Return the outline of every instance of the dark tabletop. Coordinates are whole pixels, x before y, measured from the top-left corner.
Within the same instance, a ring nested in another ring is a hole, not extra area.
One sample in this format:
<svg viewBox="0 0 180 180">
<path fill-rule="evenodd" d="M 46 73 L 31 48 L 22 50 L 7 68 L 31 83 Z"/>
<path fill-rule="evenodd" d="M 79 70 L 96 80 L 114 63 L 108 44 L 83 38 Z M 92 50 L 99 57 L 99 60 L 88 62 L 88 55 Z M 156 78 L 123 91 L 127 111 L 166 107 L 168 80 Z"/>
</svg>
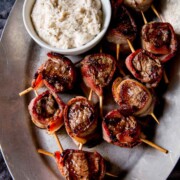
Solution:
<svg viewBox="0 0 180 180">
<path fill-rule="evenodd" d="M 12 7 L 15 1 L 16 0 L 0 0 L 0 36 L 1 36 L 3 29 L 9 14 Z M 12 178 L 9 172 L 2 156 L 2 154 L 0 151 L 0 180 L 11 180 Z M 180 179 L 180 159 L 179 161 L 174 169 L 168 178 L 168 180 L 175 180 Z"/>
</svg>

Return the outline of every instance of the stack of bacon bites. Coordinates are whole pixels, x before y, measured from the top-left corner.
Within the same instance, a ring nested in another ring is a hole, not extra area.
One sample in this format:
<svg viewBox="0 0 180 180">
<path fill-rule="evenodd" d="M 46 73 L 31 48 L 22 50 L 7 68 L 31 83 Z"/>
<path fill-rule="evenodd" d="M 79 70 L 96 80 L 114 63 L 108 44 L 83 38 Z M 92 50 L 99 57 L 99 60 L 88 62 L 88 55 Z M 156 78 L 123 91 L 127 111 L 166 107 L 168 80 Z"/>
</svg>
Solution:
<svg viewBox="0 0 180 180">
<path fill-rule="evenodd" d="M 103 179 L 106 173 L 105 161 L 101 155 L 96 152 L 87 152 L 82 150 L 82 146 L 94 141 L 97 137 L 102 136 L 105 141 L 114 145 L 121 147 L 131 148 L 144 142 L 167 154 L 167 150 L 147 140 L 142 132 L 140 117 L 146 117 L 150 115 L 159 123 L 153 112 L 156 102 L 156 92 L 160 82 L 163 84 L 162 78 L 165 73 L 165 64 L 174 57 L 177 50 L 177 41 L 175 33 L 171 24 L 166 22 L 156 21 L 148 23 L 145 17 L 145 12 L 150 8 L 157 12 L 152 4 L 152 0 L 145 1 L 141 0 L 134 1 L 130 0 L 111 0 L 112 10 L 112 18 L 110 26 L 104 39 L 101 44 L 102 48 L 102 52 L 98 52 L 85 56 L 79 64 L 74 65 L 70 59 L 59 54 L 51 52 L 47 54 L 47 61 L 41 65 L 35 74 L 31 87 L 21 93 L 22 95 L 32 90 L 36 92 L 36 97 L 31 101 L 28 107 L 33 123 L 39 128 L 46 129 L 49 134 L 56 134 L 64 124 L 68 134 L 79 148 L 79 150 L 68 149 L 59 151 L 54 154 L 45 153 L 54 157 L 61 173 L 66 179 Z M 82 94 L 71 99 L 66 103 L 60 98 L 63 92 L 67 93 L 72 91 L 76 88 L 81 88 L 80 84 L 84 84 L 89 89 L 89 94 L 87 98 Z M 104 115 L 103 100 L 110 97 L 110 96 L 103 92 L 107 89 L 111 89 L 111 95 L 117 105 L 118 109 L 111 109 L 108 113 Z M 133 19 L 132 13 L 141 13 L 145 23 L 141 28 L 136 25 L 137 19 Z M 131 45 L 136 39 L 141 39 L 141 47 Z M 99 100 L 99 106 L 96 105 L 92 99 L 92 94 L 96 95 Z M 42 87 L 48 88 L 45 92 L 38 94 L 38 89 Z M 108 54 L 104 52 L 108 46 Z M 81 79 L 81 83 L 77 83 L 77 79 Z M 141 34 L 137 30 L 141 29 Z M 124 61 L 121 60 L 125 57 Z"/>
</svg>

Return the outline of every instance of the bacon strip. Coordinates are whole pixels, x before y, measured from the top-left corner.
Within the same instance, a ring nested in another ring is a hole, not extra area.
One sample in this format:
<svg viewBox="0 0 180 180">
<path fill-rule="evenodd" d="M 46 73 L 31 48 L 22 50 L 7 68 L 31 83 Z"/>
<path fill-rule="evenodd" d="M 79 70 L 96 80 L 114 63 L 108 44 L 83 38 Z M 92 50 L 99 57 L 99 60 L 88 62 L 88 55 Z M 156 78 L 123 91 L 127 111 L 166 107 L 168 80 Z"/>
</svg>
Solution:
<svg viewBox="0 0 180 180">
<path fill-rule="evenodd" d="M 76 75 L 75 68 L 72 62 L 67 58 L 59 54 L 50 52 L 52 53 L 50 53 L 47 54 L 49 58 L 38 70 L 35 74 L 34 80 L 32 82 L 32 87 L 35 89 L 37 89 L 43 85 L 44 85 L 50 90 L 57 93 L 58 92 L 62 92 L 70 90 L 73 88 L 76 79 Z"/>
<path fill-rule="evenodd" d="M 65 105 L 62 101 L 57 94 L 53 93 L 53 94 L 48 91 L 46 91 L 44 92 L 33 99 L 31 101 L 28 107 L 31 118 L 33 122 L 36 126 L 40 128 L 44 128 L 48 130 L 48 133 L 52 134 L 53 133 L 62 127 L 63 123 L 64 125 L 63 118 L 63 110 Z"/>
</svg>

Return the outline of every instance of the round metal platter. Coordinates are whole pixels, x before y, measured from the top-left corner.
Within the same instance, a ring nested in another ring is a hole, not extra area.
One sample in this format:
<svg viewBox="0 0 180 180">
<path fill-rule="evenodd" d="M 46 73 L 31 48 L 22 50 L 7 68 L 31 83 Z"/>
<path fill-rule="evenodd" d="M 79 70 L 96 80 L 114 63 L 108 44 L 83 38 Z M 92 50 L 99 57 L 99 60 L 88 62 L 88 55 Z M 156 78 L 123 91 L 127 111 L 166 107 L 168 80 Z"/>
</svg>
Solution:
<svg viewBox="0 0 180 180">
<path fill-rule="evenodd" d="M 46 131 L 36 128 L 31 121 L 27 107 L 30 101 L 34 96 L 33 92 L 19 98 L 19 92 L 29 87 L 33 76 L 36 70 L 46 59 L 46 55 L 47 51 L 38 46 L 29 36 L 24 27 L 22 17 L 22 12 L 23 0 L 17 0 L 8 21 L 0 43 L 0 82 L 1 86 L 0 91 L 0 142 L 3 154 L 14 179 L 26 179 L 37 180 L 41 179 L 45 180 L 62 179 L 55 162 L 53 158 L 41 156 L 37 152 L 37 148 L 42 148 L 52 152 L 59 149 L 53 137 L 47 134 Z M 166 179 L 176 163 L 180 155 L 180 133 L 179 129 L 180 123 L 180 113 L 179 109 L 180 105 L 180 55 L 179 51 L 177 55 L 168 66 L 171 67 L 168 75 L 170 82 L 167 88 L 166 86 L 162 97 L 164 106 L 162 115 L 159 117 L 160 125 L 152 128 L 153 134 L 152 140 L 156 143 L 169 150 L 169 154 L 164 154 L 145 145 L 138 146 L 132 149 L 121 148 L 104 142 L 90 149 L 84 147 L 84 150 L 97 151 L 111 164 L 107 170 L 114 174 L 119 174 L 119 179 L 123 179 L 132 180 L 136 179 L 141 180 L 145 179 L 148 180 L 155 179 L 162 180 Z M 160 7 L 162 16 L 173 25 L 179 40 L 180 30 L 180 13 L 179 9 L 180 5 L 180 1 L 176 0 L 160 1 L 161 5 Z M 64 129 L 57 132 L 64 148 L 77 148 L 66 133 Z M 66 103 L 68 99 L 80 94 L 75 91 L 70 94 L 61 94 L 60 96 Z M 104 109 L 109 110 L 115 108 L 108 100 Z M 74 62 L 82 58 L 77 56 L 69 58 Z"/>
</svg>

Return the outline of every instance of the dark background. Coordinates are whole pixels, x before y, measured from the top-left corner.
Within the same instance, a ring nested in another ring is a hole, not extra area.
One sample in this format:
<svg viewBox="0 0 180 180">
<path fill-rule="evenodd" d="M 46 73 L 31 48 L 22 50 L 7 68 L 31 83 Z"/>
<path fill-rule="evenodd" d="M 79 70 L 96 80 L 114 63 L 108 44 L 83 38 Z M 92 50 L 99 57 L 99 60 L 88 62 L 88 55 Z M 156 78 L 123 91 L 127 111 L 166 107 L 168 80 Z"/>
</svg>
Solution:
<svg viewBox="0 0 180 180">
<path fill-rule="evenodd" d="M 12 7 L 15 1 L 16 0 L 0 0 L 0 36 L 1 38 L 2 32 L 4 27 L 9 14 Z M 0 180 L 12 180 L 12 178 L 9 172 L 2 156 L 1 150 L 0 152 Z M 168 178 L 168 180 L 175 180 L 180 179 L 180 161 L 179 161 L 174 169 Z"/>
</svg>

